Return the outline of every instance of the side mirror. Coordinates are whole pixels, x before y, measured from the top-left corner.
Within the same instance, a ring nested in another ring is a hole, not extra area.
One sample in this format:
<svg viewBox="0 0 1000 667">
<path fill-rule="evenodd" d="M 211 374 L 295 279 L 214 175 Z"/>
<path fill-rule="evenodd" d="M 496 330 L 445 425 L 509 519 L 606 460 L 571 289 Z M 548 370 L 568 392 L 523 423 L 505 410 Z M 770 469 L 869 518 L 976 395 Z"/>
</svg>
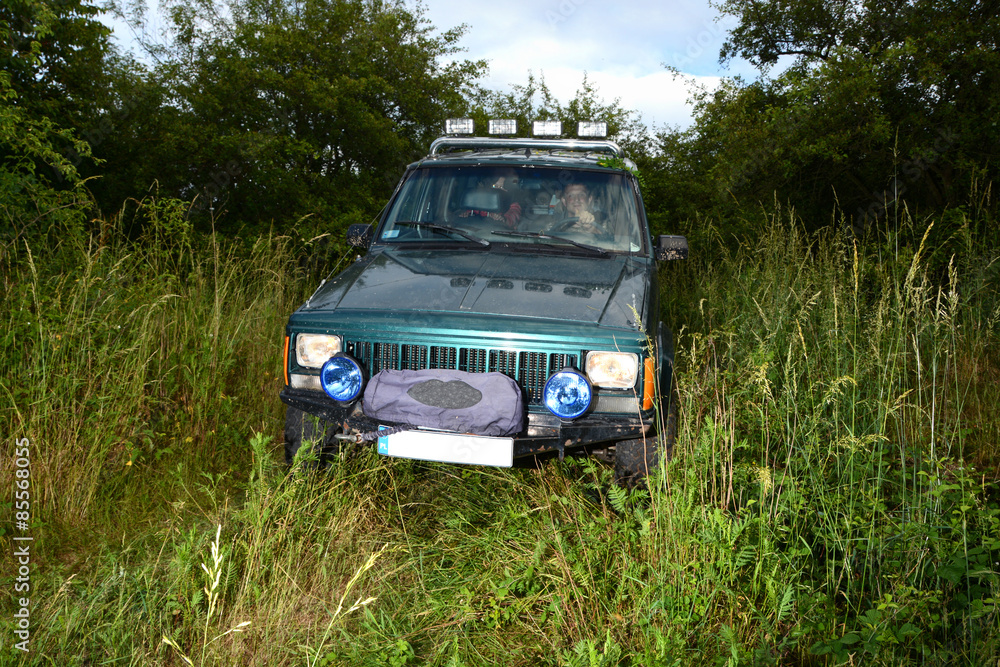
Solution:
<svg viewBox="0 0 1000 667">
<path fill-rule="evenodd" d="M 687 240 L 685 236 L 661 235 L 657 237 L 657 243 L 655 249 L 655 259 L 659 261 L 687 259 L 689 252 Z"/>
<path fill-rule="evenodd" d="M 372 225 L 368 224 L 353 224 L 348 227 L 347 234 L 347 241 L 350 246 L 355 247 L 363 248 L 367 249 L 370 245 L 373 239 L 374 229 Z"/>
</svg>

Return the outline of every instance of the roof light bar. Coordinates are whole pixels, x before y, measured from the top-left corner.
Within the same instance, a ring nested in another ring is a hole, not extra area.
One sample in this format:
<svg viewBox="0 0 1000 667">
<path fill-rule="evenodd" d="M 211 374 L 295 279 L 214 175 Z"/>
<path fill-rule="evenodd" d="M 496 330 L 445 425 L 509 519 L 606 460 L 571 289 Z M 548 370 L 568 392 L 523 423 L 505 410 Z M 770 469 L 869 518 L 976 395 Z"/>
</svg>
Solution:
<svg viewBox="0 0 1000 667">
<path fill-rule="evenodd" d="M 488 123 L 488 133 L 491 135 L 515 135 L 517 132 L 517 121 L 514 119 L 490 119 Z"/>
<path fill-rule="evenodd" d="M 469 135 L 473 134 L 474 128 L 473 119 L 469 118 L 463 118 L 459 119 L 446 119 L 445 124 L 445 134 L 454 135 Z"/>
<path fill-rule="evenodd" d="M 462 137 L 441 137 L 432 141 L 429 155 L 445 155 L 451 150 L 508 149 L 512 151 L 518 150 L 541 151 L 581 151 L 587 153 L 604 153 L 622 158 L 626 157 L 622 150 L 616 143 L 606 140 L 584 140 L 549 138 L 526 138 L 480 137 L 460 136 Z"/>
<path fill-rule="evenodd" d="M 562 125 L 561 121 L 555 120 L 537 120 L 533 122 L 533 136 L 560 136 L 562 133 Z"/>
<path fill-rule="evenodd" d="M 582 121 L 578 123 L 578 137 L 598 137 L 603 138 L 607 136 L 607 123 L 603 121 Z"/>
</svg>

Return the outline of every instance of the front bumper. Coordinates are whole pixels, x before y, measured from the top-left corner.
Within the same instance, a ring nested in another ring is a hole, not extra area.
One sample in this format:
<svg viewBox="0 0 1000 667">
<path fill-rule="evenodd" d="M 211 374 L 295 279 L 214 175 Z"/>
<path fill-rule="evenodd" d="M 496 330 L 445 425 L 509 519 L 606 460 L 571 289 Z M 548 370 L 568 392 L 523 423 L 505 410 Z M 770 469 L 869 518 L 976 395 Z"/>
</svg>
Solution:
<svg viewBox="0 0 1000 667">
<path fill-rule="evenodd" d="M 549 452 L 561 452 L 570 448 L 607 443 L 651 435 L 655 432 L 653 411 L 631 415 L 605 414 L 589 414 L 570 422 L 564 422 L 550 413 L 528 412 L 526 428 L 520 433 L 514 435 L 514 459 Z M 281 400 L 287 405 L 330 422 L 337 423 L 345 434 L 376 432 L 380 426 L 397 426 L 398 424 L 372 420 L 362 412 L 360 400 L 347 404 L 339 404 L 320 392 L 286 387 L 280 394 Z"/>
</svg>

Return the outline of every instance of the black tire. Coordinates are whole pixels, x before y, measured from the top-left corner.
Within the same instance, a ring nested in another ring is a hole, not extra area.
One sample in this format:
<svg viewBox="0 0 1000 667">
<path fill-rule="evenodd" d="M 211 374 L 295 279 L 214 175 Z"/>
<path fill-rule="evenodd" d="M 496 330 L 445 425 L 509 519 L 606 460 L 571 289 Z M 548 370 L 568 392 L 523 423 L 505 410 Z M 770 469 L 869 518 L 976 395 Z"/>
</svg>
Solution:
<svg viewBox="0 0 1000 667">
<path fill-rule="evenodd" d="M 635 439 L 618 442 L 615 446 L 615 480 L 619 485 L 630 487 L 643 484 L 650 471 L 655 469 L 663 454 L 668 462 L 671 458 L 676 437 L 678 417 L 678 398 L 676 389 L 672 388 L 666 401 L 661 401 L 661 410 L 660 415 L 664 420 L 663 430 L 659 436 L 651 436 L 644 439 Z"/>
<path fill-rule="evenodd" d="M 335 437 L 339 430 L 339 424 L 325 421 L 310 414 L 289 406 L 286 410 L 285 427 L 284 431 L 285 461 L 290 466 L 301 447 L 305 444 L 311 444 L 317 456 L 317 462 L 310 464 L 313 468 L 322 469 L 328 466 L 332 458 L 338 454 L 340 447 L 340 441 Z"/>
</svg>

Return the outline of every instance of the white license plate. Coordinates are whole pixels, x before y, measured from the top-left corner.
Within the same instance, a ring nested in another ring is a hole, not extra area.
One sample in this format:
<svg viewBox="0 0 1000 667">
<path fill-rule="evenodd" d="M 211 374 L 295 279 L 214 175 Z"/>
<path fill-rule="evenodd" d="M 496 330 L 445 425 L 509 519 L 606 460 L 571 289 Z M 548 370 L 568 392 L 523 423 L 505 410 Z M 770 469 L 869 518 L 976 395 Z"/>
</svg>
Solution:
<svg viewBox="0 0 1000 667">
<path fill-rule="evenodd" d="M 480 436 L 443 431 L 425 430 L 408 430 L 378 438 L 378 454 L 396 457 L 440 462 L 505 467 L 511 467 L 513 458 L 513 438 Z"/>
</svg>

